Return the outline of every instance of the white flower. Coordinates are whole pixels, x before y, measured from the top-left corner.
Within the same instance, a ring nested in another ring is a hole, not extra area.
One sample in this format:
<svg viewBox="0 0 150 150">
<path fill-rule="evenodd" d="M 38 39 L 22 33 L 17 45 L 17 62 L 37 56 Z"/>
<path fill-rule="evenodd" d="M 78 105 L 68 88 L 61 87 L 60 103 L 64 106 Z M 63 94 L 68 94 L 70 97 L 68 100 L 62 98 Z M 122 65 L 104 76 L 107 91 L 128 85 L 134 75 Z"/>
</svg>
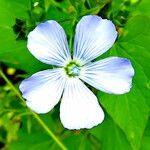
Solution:
<svg viewBox="0 0 150 150">
<path fill-rule="evenodd" d="M 69 50 L 66 36 L 64 30 L 57 22 L 52 20 L 39 24 L 28 36 L 28 42 L 27 46 L 30 52 L 39 60 L 44 63 L 57 66 L 57 68 L 47 70 L 36 73 L 29 78 L 24 80 L 20 85 L 20 89 L 24 98 L 28 101 L 26 101 L 27 106 L 37 113 L 48 113 L 59 101 L 61 98 L 60 111 L 60 118 L 62 123 L 65 128 L 72 129 L 91 128 L 102 122 L 104 118 L 104 114 L 102 109 L 99 104 L 97 99 L 93 92 L 88 89 L 84 82 L 94 87 L 99 90 L 109 93 L 116 94 L 122 94 L 130 91 L 132 83 L 132 78 L 135 73 L 129 60 L 127 59 L 116 57 L 111 57 L 97 61 L 91 62 L 93 60 L 104 53 L 110 48 L 111 48 L 115 41 L 117 36 L 117 32 L 113 23 L 110 21 L 94 15 L 89 15 L 82 18 L 77 25 L 75 33 L 73 58 L 72 58 Z"/>
</svg>

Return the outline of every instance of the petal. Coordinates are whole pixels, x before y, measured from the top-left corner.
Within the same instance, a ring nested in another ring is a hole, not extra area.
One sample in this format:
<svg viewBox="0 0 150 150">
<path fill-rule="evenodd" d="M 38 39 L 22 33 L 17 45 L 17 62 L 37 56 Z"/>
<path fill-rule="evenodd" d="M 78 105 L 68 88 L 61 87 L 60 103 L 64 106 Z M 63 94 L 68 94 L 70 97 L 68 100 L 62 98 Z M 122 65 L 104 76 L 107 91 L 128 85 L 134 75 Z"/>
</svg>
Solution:
<svg viewBox="0 0 150 150">
<path fill-rule="evenodd" d="M 62 71 L 61 69 L 51 69 L 47 70 L 36 73 L 29 78 L 24 80 L 20 85 L 20 87 L 19 87 L 22 93 L 22 96 L 27 100 L 26 102 L 28 107 L 29 107 L 34 111 L 38 113 L 46 113 L 50 111 L 59 101 L 61 97 L 66 81 L 66 78 L 63 76 Z"/>
<path fill-rule="evenodd" d="M 134 70 L 132 66 L 130 61 L 128 59 L 116 57 L 110 57 L 93 63 L 91 63 L 83 67 L 82 69 L 80 78 L 92 86 L 100 90 L 112 94 L 110 93 L 117 94 L 122 94 L 130 91 L 130 89 L 132 85 L 132 78 L 134 75 Z"/>
<path fill-rule="evenodd" d="M 74 55 L 74 59 L 80 61 L 84 64 L 88 62 L 89 62 L 105 52 L 110 48 L 111 48 L 115 41 L 117 36 L 117 32 L 114 25 L 110 20 L 104 19 L 95 15 L 87 15 L 89 16 L 84 16 L 79 22 L 77 25 L 76 30 L 75 38 Z"/>
<path fill-rule="evenodd" d="M 63 29 L 56 21 L 51 20 L 44 23 L 39 24 L 33 31 L 29 33 L 28 38 L 28 42 L 27 46 L 29 50 L 36 58 L 42 62 L 47 63 L 45 64 L 50 64 L 58 66 L 63 66 L 64 63 L 69 59 L 70 59 L 70 54 L 68 46 L 67 39 L 65 33 Z"/>
<path fill-rule="evenodd" d="M 102 122 L 104 118 L 104 114 L 103 111 L 100 106 L 96 97 L 78 78 L 72 78 L 70 79 L 69 79 L 66 85 L 65 89 L 61 103 L 60 108 L 60 118 L 62 123 L 65 128 L 70 129 L 93 128 L 92 127 L 97 125 Z"/>
</svg>

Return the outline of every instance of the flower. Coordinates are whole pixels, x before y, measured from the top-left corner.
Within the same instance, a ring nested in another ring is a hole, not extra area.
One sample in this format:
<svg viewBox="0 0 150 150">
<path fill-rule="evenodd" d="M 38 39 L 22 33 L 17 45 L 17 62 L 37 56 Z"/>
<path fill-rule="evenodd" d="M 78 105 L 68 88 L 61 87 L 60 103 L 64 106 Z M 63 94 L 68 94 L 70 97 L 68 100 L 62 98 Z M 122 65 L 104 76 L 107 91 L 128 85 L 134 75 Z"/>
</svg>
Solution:
<svg viewBox="0 0 150 150">
<path fill-rule="evenodd" d="M 60 109 L 60 119 L 64 127 L 68 129 L 72 129 L 91 128 L 101 123 L 104 118 L 104 113 L 98 102 L 96 96 L 87 87 L 84 82 L 104 92 L 115 94 L 123 94 L 130 91 L 132 84 L 132 78 L 134 74 L 134 70 L 129 60 L 125 58 L 115 57 L 111 57 L 93 62 L 93 60 L 104 53 L 111 48 L 115 41 L 117 36 L 117 32 L 114 25 L 111 21 L 95 15 L 89 15 L 83 17 L 78 23 L 75 31 L 74 46 L 73 58 L 72 58 L 69 50 L 65 33 L 63 29 L 56 21 L 50 20 L 40 24 L 28 35 L 28 42 L 27 46 L 30 52 L 39 60 L 44 63 L 53 65 L 57 67 L 36 73 L 29 78 L 24 80 L 20 85 L 20 89 L 28 107 L 30 107 L 35 113 L 48 113 L 59 101 L 61 98 Z"/>
</svg>

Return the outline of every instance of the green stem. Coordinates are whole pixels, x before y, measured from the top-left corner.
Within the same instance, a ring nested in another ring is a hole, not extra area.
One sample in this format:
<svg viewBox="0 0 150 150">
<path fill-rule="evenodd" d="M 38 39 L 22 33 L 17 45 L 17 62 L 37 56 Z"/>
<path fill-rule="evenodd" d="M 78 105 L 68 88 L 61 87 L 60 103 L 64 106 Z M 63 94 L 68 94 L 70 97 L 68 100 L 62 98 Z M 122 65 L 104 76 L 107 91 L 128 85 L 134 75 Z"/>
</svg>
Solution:
<svg viewBox="0 0 150 150">
<path fill-rule="evenodd" d="M 22 103 L 22 105 L 26 106 L 25 105 L 25 102 L 21 95 L 20 94 L 10 81 L 8 79 L 5 75 L 1 69 L 0 70 L 0 75 L 5 81 L 12 89 L 15 93 L 20 99 Z"/>
<path fill-rule="evenodd" d="M 39 123 L 43 128 L 44 130 L 45 128 L 45 131 L 52 137 L 50 138 L 54 138 L 53 139 L 60 147 L 61 148 L 63 149 L 61 150 L 67 150 L 67 149 L 63 144 L 62 142 L 61 144 L 61 142 L 54 134 L 43 121 L 37 114 L 33 112 L 33 115 Z"/>
<path fill-rule="evenodd" d="M 67 149 L 55 135 L 48 127 L 38 115 L 31 110 L 29 109 L 34 117 L 37 121 L 43 128 L 48 134 L 58 145 L 62 150 L 67 150 Z M 0 68 L 0 75 L 5 81 L 12 89 L 21 101 L 23 106 L 26 106 L 25 102 L 20 93 L 13 85 L 3 72 Z"/>
</svg>

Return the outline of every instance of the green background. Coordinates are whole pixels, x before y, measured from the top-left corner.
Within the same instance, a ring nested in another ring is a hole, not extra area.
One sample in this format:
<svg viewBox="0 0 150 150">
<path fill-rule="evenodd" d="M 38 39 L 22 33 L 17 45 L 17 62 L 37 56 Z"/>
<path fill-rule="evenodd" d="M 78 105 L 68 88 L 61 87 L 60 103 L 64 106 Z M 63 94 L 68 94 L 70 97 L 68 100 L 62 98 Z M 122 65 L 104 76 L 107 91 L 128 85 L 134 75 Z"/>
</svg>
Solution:
<svg viewBox="0 0 150 150">
<path fill-rule="evenodd" d="M 150 0 L 75 0 L 0 0 L 0 149 L 5 150 L 57 150 L 61 149 L 78 150 L 150 150 L 150 121 L 149 117 L 150 101 Z M 38 71 L 51 67 L 40 62 L 33 57 L 26 48 L 26 42 L 28 33 L 38 24 L 44 21 L 53 19 L 60 23 L 63 27 L 67 34 L 70 48 L 72 48 L 72 43 L 74 36 L 74 30 L 77 23 L 81 17 L 90 14 L 96 14 L 113 21 L 118 31 L 119 35 L 114 45 L 107 53 L 97 59 L 109 56 L 118 56 L 128 58 L 130 59 L 135 70 L 135 75 L 133 79 L 133 87 L 129 93 L 117 96 L 104 93 L 100 91 L 95 91 L 100 103 L 104 110 L 106 116 L 103 123 L 89 130 L 85 130 L 71 131 L 64 129 L 59 120 L 59 104 L 49 113 L 42 115 L 38 115 L 29 110 L 25 105 L 24 101 L 21 97 L 19 91 L 18 86 L 23 79 Z"/>
</svg>

